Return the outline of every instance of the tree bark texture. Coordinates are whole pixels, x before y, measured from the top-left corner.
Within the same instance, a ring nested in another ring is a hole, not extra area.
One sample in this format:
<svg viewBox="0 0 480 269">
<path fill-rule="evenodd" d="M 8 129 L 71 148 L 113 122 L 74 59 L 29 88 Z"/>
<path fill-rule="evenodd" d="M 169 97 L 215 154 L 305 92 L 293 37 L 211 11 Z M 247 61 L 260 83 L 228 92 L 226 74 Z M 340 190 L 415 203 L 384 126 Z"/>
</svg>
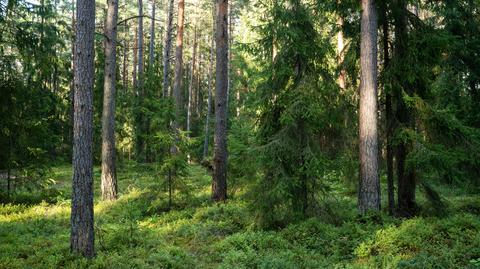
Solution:
<svg viewBox="0 0 480 269">
<path fill-rule="evenodd" d="M 191 67 L 190 80 L 188 92 L 187 116 L 187 135 L 189 135 L 190 130 L 191 132 L 191 127 L 192 111 L 194 99 L 194 90 L 195 78 L 196 64 L 197 42 L 197 29 L 195 24 L 194 29 L 194 37 L 192 49 L 192 62 Z"/>
<path fill-rule="evenodd" d="M 377 18 L 376 9 L 374 0 L 362 0 L 361 33 L 360 61 L 361 69 L 359 123 L 360 175 L 359 198 L 358 204 L 359 212 L 363 214 L 370 210 L 376 211 L 380 210 L 380 184 L 378 172 L 378 139 L 377 116 Z"/>
<path fill-rule="evenodd" d="M 122 72 L 123 86 L 123 91 L 126 92 L 128 87 L 128 54 L 129 50 L 128 29 L 127 25 L 125 22 L 124 26 L 126 30 L 125 40 L 123 50 L 123 63 L 122 68 L 123 68 Z"/>
<path fill-rule="evenodd" d="M 72 196 L 71 215 L 71 251 L 86 257 L 92 257 L 95 255 L 94 248 L 94 234 L 93 183 L 93 157 L 92 152 L 93 136 L 93 94 L 94 72 L 94 44 L 95 22 L 95 0 L 77 0 L 75 55 L 75 67 L 74 81 L 75 95 L 74 111 L 73 164 Z"/>
<path fill-rule="evenodd" d="M 138 0 L 138 26 L 137 47 L 138 51 L 137 74 L 137 84 L 136 93 L 138 100 L 138 106 L 140 107 L 136 113 L 136 156 L 137 160 L 141 162 L 145 161 L 145 142 L 143 136 L 146 128 L 145 127 L 144 116 L 141 108 L 143 104 L 144 94 L 144 59 L 143 61 L 144 53 L 143 55 L 144 49 L 143 24 L 143 0 Z"/>
<path fill-rule="evenodd" d="M 137 43 L 138 37 L 138 27 L 135 28 L 135 33 L 133 43 L 132 41 L 133 47 L 133 62 L 132 79 L 133 93 L 136 94 L 137 86 L 137 78 L 138 58 L 138 47 Z"/>
<path fill-rule="evenodd" d="M 165 43 L 163 55 L 163 97 L 169 96 L 169 89 L 170 83 L 169 79 L 170 67 L 170 58 L 172 42 L 173 19 L 174 0 L 170 0 L 169 2 L 167 20 L 166 24 Z"/>
<path fill-rule="evenodd" d="M 174 130 L 177 134 L 178 139 L 178 130 L 180 125 L 181 105 L 182 102 L 181 97 L 182 84 L 183 76 L 183 48 L 184 26 L 184 22 L 185 0 L 179 0 L 178 3 L 177 33 L 176 42 L 175 63 L 174 86 L 173 90 L 173 94 L 175 101 L 175 119 L 173 125 Z"/>
<path fill-rule="evenodd" d="M 212 184 L 212 199 L 215 201 L 225 201 L 227 198 L 227 162 L 228 158 L 227 143 L 227 116 L 228 86 L 228 53 L 229 41 L 228 32 L 228 0 L 216 0 L 216 77 L 215 100 L 215 120 L 214 153 L 214 172 Z"/>
<path fill-rule="evenodd" d="M 102 199 L 107 200 L 115 200 L 117 196 L 116 159 L 115 144 L 115 107 L 116 85 L 116 54 L 117 34 L 118 0 L 107 0 L 107 14 L 105 30 L 106 39 L 105 42 L 105 56 L 104 87 L 103 109 L 102 118 L 102 166 L 101 183 Z"/>
<path fill-rule="evenodd" d="M 212 112 L 212 104 L 213 98 L 212 93 L 213 71 L 214 56 L 215 42 L 215 11 L 213 17 L 214 19 L 212 33 L 210 52 L 210 56 L 208 68 L 207 89 L 208 90 L 207 109 L 205 124 L 205 134 L 203 150 L 203 159 L 206 159 L 208 155 L 209 141 L 209 135 L 210 119 Z"/>
<path fill-rule="evenodd" d="M 152 0 L 151 22 L 150 29 L 149 49 L 149 61 L 148 66 L 149 70 L 147 70 L 153 74 L 154 68 L 153 70 L 154 60 L 154 49 L 155 29 L 155 11 L 156 7 L 155 4 L 155 0 Z"/>
</svg>

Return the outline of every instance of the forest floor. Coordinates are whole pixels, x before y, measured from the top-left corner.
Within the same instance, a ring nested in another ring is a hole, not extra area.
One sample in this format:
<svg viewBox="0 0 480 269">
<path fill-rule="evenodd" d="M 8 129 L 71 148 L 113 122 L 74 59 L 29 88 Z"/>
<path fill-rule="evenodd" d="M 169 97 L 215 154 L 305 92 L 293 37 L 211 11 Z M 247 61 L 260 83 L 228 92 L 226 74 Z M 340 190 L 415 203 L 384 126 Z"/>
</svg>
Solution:
<svg viewBox="0 0 480 269">
<path fill-rule="evenodd" d="M 53 168 L 51 175 L 56 191 L 34 195 L 34 191 L 23 196 L 29 205 L 19 203 L 0 205 L 0 268 L 219 268 L 480 268 L 480 195 L 468 195 L 465 191 L 439 187 L 448 207 L 440 216 L 430 212 L 424 198 L 419 193 L 419 199 L 424 205 L 423 215 L 410 219 L 395 219 L 384 214 L 370 218 L 359 218 L 356 214 L 356 196 L 345 187 L 337 186 L 331 191 L 335 198 L 328 201 L 332 210 L 313 218 L 292 224 L 285 228 L 273 231 L 260 230 L 255 224 L 255 217 L 242 194 L 246 191 L 237 186 L 237 191 L 234 197 L 224 204 L 216 205 L 210 201 L 210 176 L 198 165 L 189 166 L 189 176 L 177 182 L 173 211 L 165 210 L 168 199 L 163 177 L 158 174 L 155 166 L 124 164 L 118 169 L 120 197 L 116 202 L 100 202 L 99 180 L 100 176 L 99 168 L 95 168 L 95 206 L 96 258 L 92 260 L 76 258 L 69 253 L 69 224 L 71 167 L 66 165 Z"/>
</svg>

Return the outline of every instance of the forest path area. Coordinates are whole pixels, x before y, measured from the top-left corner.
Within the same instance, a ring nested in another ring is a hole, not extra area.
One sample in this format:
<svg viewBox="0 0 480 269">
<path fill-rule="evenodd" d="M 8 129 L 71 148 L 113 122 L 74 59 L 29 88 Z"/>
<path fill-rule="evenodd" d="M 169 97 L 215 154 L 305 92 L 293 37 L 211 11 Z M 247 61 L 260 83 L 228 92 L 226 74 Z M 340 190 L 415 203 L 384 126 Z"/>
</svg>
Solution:
<svg viewBox="0 0 480 269">
<path fill-rule="evenodd" d="M 188 175 L 176 182 L 172 210 L 168 211 L 168 193 L 163 178 L 154 165 L 123 164 L 118 171 L 120 198 L 113 202 L 100 201 L 99 178 L 99 168 L 95 167 L 95 214 L 96 258 L 92 260 L 76 258 L 69 253 L 69 224 L 71 185 L 71 169 L 68 165 L 53 168 L 51 178 L 57 191 L 51 191 L 50 203 L 35 200 L 34 190 L 27 200 L 29 204 L 8 204 L 0 206 L 0 268 L 331 268 L 337 266 L 349 268 L 385 268 L 393 264 L 404 264 L 409 268 L 428 268 L 438 263 L 447 268 L 478 268 L 480 255 L 480 197 L 454 194 L 456 198 L 449 199 L 450 208 L 444 217 L 426 216 L 401 221 L 381 214 L 380 218 L 360 218 L 356 216 L 355 197 L 339 187 L 336 191 L 338 198 L 328 203 L 335 208 L 337 213 L 320 212 L 318 217 L 305 220 L 275 231 L 260 230 L 255 224 L 255 215 L 250 211 L 242 188 L 237 186 L 236 195 L 225 204 L 213 204 L 210 199 L 210 177 L 200 165 L 188 165 Z"/>
</svg>

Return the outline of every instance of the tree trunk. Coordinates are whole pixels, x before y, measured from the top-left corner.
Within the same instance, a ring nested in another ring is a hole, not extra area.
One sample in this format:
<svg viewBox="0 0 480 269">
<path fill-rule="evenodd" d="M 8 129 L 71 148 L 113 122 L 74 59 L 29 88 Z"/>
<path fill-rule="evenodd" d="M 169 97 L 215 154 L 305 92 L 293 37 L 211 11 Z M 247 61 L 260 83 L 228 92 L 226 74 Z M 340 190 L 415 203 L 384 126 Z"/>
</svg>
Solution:
<svg viewBox="0 0 480 269">
<path fill-rule="evenodd" d="M 166 29 L 165 38 L 165 44 L 163 56 L 163 97 L 165 97 L 169 96 L 169 84 L 170 61 L 170 57 L 172 41 L 173 18 L 173 14 L 174 0 L 170 0 L 169 3 Z"/>
<path fill-rule="evenodd" d="M 123 50 L 123 63 L 122 68 L 123 68 L 122 72 L 123 86 L 123 90 L 125 93 L 128 87 L 128 53 L 129 49 L 128 32 L 129 32 L 128 29 L 126 21 L 124 26 L 126 34 L 125 37 L 124 45 Z"/>
<path fill-rule="evenodd" d="M 190 136 L 189 132 L 191 131 L 191 119 L 192 115 L 193 99 L 193 95 L 195 79 L 196 62 L 197 44 L 197 29 L 195 24 L 194 29 L 194 37 L 192 49 L 192 59 L 190 79 L 189 87 L 188 92 L 187 116 L 187 135 Z"/>
<path fill-rule="evenodd" d="M 337 21 L 337 24 L 339 28 L 339 32 L 337 34 L 337 45 L 338 61 L 338 65 L 343 65 L 344 59 L 345 42 L 344 41 L 343 30 L 344 20 L 340 15 Z M 346 88 L 346 71 L 342 66 L 340 69 L 340 73 L 338 79 L 338 84 L 341 90 L 344 92 Z"/>
<path fill-rule="evenodd" d="M 397 147 L 397 179 L 398 183 L 397 204 L 397 213 L 401 216 L 408 217 L 414 215 L 416 212 L 415 192 L 416 186 L 415 171 L 406 167 L 406 159 L 409 153 L 413 148 L 413 143 L 408 141 L 401 141 Z M 401 61 L 407 57 L 407 41 L 408 37 L 406 8 L 406 4 L 405 0 L 396 0 L 396 4 L 394 12 L 395 16 L 395 56 L 397 61 Z M 395 83 L 401 87 L 396 89 L 395 96 L 397 100 L 396 118 L 399 126 L 403 126 L 411 129 L 415 129 L 415 121 L 413 116 L 408 109 L 407 105 L 403 99 L 403 92 L 412 95 L 413 86 L 402 77 L 402 70 L 400 70 L 396 77 L 397 83 Z"/>
<path fill-rule="evenodd" d="M 75 74 L 75 37 L 76 27 L 75 14 L 76 16 L 75 9 L 75 1 L 77 0 L 72 0 L 72 19 L 71 17 L 72 28 L 73 34 L 72 32 L 71 58 L 72 56 L 71 62 L 71 66 L 72 74 Z M 71 100 L 70 107 L 70 126 L 69 126 L 71 131 L 69 133 L 69 145 L 70 143 L 73 147 L 73 140 L 74 110 L 74 93 L 75 89 L 74 84 L 74 79 L 73 76 L 70 85 L 70 102 Z"/>
<path fill-rule="evenodd" d="M 107 0 L 108 8 L 105 29 L 106 40 L 105 41 L 105 56 L 104 87 L 103 109 L 102 118 L 102 166 L 101 183 L 102 199 L 107 200 L 115 200 L 117 197 L 117 187 L 115 149 L 115 107 L 116 85 L 116 54 L 117 34 L 118 0 Z"/>
<path fill-rule="evenodd" d="M 228 37 L 229 37 L 227 42 L 228 44 L 228 68 L 227 81 L 227 102 L 226 100 L 227 106 L 227 116 L 228 114 L 228 109 L 230 94 L 232 91 L 232 84 L 231 79 L 232 71 L 231 73 L 232 65 L 231 67 L 232 59 L 232 52 L 231 47 L 232 49 L 233 33 L 233 26 L 232 22 L 233 14 L 233 4 L 230 2 L 228 5 L 228 22 L 227 26 L 228 32 Z"/>
<path fill-rule="evenodd" d="M 228 158 L 227 143 L 227 112 L 228 90 L 228 48 L 229 44 L 228 31 L 228 0 L 216 0 L 216 52 L 217 56 L 216 69 L 215 116 L 214 159 L 214 172 L 212 184 L 212 199 L 215 201 L 225 201 L 227 198 L 227 162 Z"/>
<path fill-rule="evenodd" d="M 136 26 L 134 39 L 132 43 L 133 45 L 133 62 L 132 81 L 133 91 L 134 95 L 137 89 L 137 76 L 138 58 L 138 47 L 137 43 L 138 37 L 138 26 L 137 28 Z"/>
<path fill-rule="evenodd" d="M 93 158 L 92 154 L 93 138 L 93 94 L 94 72 L 94 44 L 95 22 L 95 1 L 91 0 L 77 0 L 76 30 L 75 69 L 74 80 L 75 86 L 74 122 L 73 165 L 72 195 L 71 216 L 71 251 L 82 255 L 86 257 L 92 257 L 95 255 L 94 248 L 94 232 L 93 191 Z"/>
<path fill-rule="evenodd" d="M 177 130 L 180 128 L 181 102 L 181 94 L 183 75 L 183 47 L 184 25 L 184 18 L 185 0 L 179 0 L 178 5 L 178 13 L 176 45 L 176 50 L 175 57 L 176 61 L 175 66 L 174 83 L 173 94 L 175 101 L 175 119 L 173 123 L 173 127 L 176 133 L 177 140 L 179 135 Z"/>
<path fill-rule="evenodd" d="M 140 95 L 142 94 L 144 81 L 144 72 L 143 51 L 144 47 L 143 30 L 143 0 L 138 0 L 138 31 L 137 42 L 138 56 L 138 60 L 137 65 L 138 63 L 137 72 L 138 90 Z"/>
<path fill-rule="evenodd" d="M 358 205 L 360 213 L 364 214 L 370 210 L 380 211 L 380 184 L 378 172 L 378 142 L 377 119 L 377 17 L 375 4 L 375 0 L 362 0 L 361 33 L 361 48 L 360 58 L 361 72 L 359 122 L 360 135 L 359 138 L 360 160 L 360 175 L 359 198 Z"/>
<path fill-rule="evenodd" d="M 215 39 L 215 23 L 213 23 L 212 36 L 211 40 L 210 55 L 208 71 L 208 75 L 207 84 L 208 89 L 207 109 L 205 125 L 205 135 L 203 151 L 203 159 L 205 160 L 206 159 L 208 155 L 209 141 L 209 135 L 210 119 L 212 111 L 212 92 L 213 70 L 214 57 Z M 213 12 L 214 14 L 213 18 L 215 22 L 215 12 Z"/>
<path fill-rule="evenodd" d="M 137 112 L 136 121 L 136 159 L 141 162 L 145 161 L 145 142 L 143 136 L 145 131 L 144 124 L 144 120 L 143 113 L 141 108 L 143 103 L 144 95 L 144 73 L 143 50 L 144 45 L 143 32 L 143 0 L 138 0 L 138 26 L 137 47 L 138 51 L 137 84 L 136 93 L 138 100 L 138 105 L 140 108 Z"/>
<path fill-rule="evenodd" d="M 387 89 L 384 81 L 384 90 L 386 98 L 386 131 L 387 171 L 387 182 L 388 204 L 388 211 L 390 215 L 393 215 L 395 208 L 394 185 L 394 161 L 393 138 L 394 132 L 393 134 L 394 123 L 392 101 L 392 96 L 391 89 Z M 381 5 L 382 11 L 383 44 L 384 56 L 384 71 L 389 67 L 390 58 L 389 60 L 389 34 L 388 13 L 386 1 L 382 1 Z"/>
<path fill-rule="evenodd" d="M 149 68 L 150 75 L 152 75 L 154 71 L 153 67 L 154 63 L 154 49 L 155 29 L 155 0 L 152 0 L 152 6 L 151 21 L 150 30 L 149 49 L 149 64 L 148 68 Z"/>
</svg>

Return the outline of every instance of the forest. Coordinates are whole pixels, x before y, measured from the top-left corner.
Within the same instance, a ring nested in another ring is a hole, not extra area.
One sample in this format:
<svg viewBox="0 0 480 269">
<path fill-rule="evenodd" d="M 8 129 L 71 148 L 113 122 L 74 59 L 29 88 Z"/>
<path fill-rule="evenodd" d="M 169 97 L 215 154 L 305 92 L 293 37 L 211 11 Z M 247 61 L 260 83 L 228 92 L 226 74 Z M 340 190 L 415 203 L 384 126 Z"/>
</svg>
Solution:
<svg viewBox="0 0 480 269">
<path fill-rule="evenodd" d="M 260 268 L 264 269 L 335 268 L 480 268 L 480 0 L 46 0 L 0 0 L 0 268 Z"/>
</svg>

